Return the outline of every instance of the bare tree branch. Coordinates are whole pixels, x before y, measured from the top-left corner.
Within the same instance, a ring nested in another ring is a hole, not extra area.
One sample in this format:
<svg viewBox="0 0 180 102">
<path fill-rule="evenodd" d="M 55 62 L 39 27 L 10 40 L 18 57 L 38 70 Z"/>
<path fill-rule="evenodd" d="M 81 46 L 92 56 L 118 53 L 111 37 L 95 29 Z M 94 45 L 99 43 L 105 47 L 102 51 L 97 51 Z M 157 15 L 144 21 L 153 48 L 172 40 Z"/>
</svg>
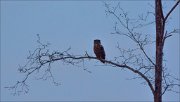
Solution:
<svg viewBox="0 0 180 102">
<path fill-rule="evenodd" d="M 29 57 L 28 55 L 28 60 L 25 66 L 21 66 L 18 70 L 19 70 L 19 72 L 26 74 L 23 80 L 22 81 L 18 81 L 14 86 L 6 87 L 4 87 L 13 90 L 14 90 L 14 94 L 17 94 L 17 90 L 21 87 L 23 87 L 23 88 L 19 93 L 18 91 L 18 95 L 20 92 L 25 91 L 25 93 L 27 93 L 29 89 L 28 90 L 28 86 L 26 83 L 27 79 L 31 76 L 33 75 L 33 73 L 37 72 L 45 66 L 47 65 L 45 72 L 42 77 L 36 79 L 40 80 L 39 79 L 45 80 L 49 78 L 51 78 L 53 83 L 56 85 L 59 85 L 59 83 L 55 82 L 54 77 L 51 71 L 51 65 L 52 63 L 57 61 L 61 61 L 68 64 L 72 65 L 76 65 L 80 63 L 84 63 L 84 60 L 88 60 L 92 59 L 100 61 L 96 57 L 90 56 L 86 51 L 85 55 L 74 55 L 69 53 L 70 49 L 70 48 L 62 52 L 56 51 L 55 51 L 51 53 L 49 51 L 47 44 L 44 44 L 40 42 L 40 37 L 38 40 L 39 47 L 32 52 L 34 53 L 30 53 Z M 106 63 L 106 65 L 110 64 L 109 65 L 122 68 L 125 69 L 127 69 L 138 75 L 145 80 L 148 84 L 152 92 L 153 93 L 154 93 L 154 89 L 153 86 L 148 78 L 142 73 L 138 70 L 137 69 L 139 68 L 134 68 L 127 65 L 126 66 L 126 62 L 121 64 L 120 63 L 116 63 L 109 60 L 105 60 L 101 59 Z M 92 73 L 86 69 L 83 69 L 90 73 Z M 23 90 L 24 88 L 25 87 L 26 90 Z M 129 60 L 128 58 L 127 60 Z M 39 37 L 39 34 L 38 36 Z"/>
<path fill-rule="evenodd" d="M 147 18 L 149 13 L 147 13 L 147 15 L 140 14 L 142 15 L 138 15 L 139 19 L 134 21 L 134 20 L 128 17 L 128 13 L 126 12 L 121 8 L 119 4 L 117 5 L 115 10 L 114 10 L 113 6 L 111 9 L 110 5 L 105 3 L 106 10 L 107 11 L 105 12 L 110 14 L 117 19 L 117 20 L 114 27 L 115 32 L 110 34 L 114 34 L 123 35 L 129 38 L 135 42 L 144 55 L 148 62 L 149 62 L 153 65 L 147 65 L 143 64 L 145 63 L 141 61 L 139 65 L 136 66 L 139 66 L 138 72 L 139 71 L 142 69 L 144 69 L 143 75 L 147 75 L 146 76 L 149 80 L 151 84 L 155 83 L 155 78 L 153 78 L 150 74 L 149 76 L 149 72 L 151 72 L 152 68 L 154 69 L 156 65 L 154 61 L 149 56 L 146 51 L 144 46 L 148 44 L 149 43 L 147 35 L 146 36 L 142 36 L 143 34 L 135 32 L 135 29 L 143 27 L 150 24 L 152 24 L 155 22 L 151 22 L 143 24 L 139 23 L 140 19 L 142 21 L 146 21 Z M 133 60 L 137 62 L 134 63 L 138 63 L 139 59 L 144 59 L 140 57 L 142 56 L 137 56 L 137 54 L 131 56 L 133 52 L 132 50 L 131 53 L 128 53 L 129 57 L 125 58 L 124 53 L 118 46 L 118 49 L 122 52 L 121 55 L 121 56 L 115 58 L 116 60 L 120 57 L 122 58 L 123 63 L 125 63 L 129 65 L 134 62 L 133 61 Z M 167 81 L 167 78 L 170 76 L 164 76 L 164 88 L 163 95 L 167 90 L 171 90 L 172 91 L 173 86 L 179 86 L 179 84 L 175 84 L 175 83 L 171 81 Z M 177 29 L 172 30 L 174 31 L 167 32 L 164 34 L 164 38 L 161 40 L 163 41 L 162 46 L 164 46 L 165 40 L 166 39 L 171 36 L 172 36 L 173 33 L 177 33 L 180 31 Z M 165 21 L 171 12 L 174 10 L 178 3 L 176 3 L 165 18 L 166 19 L 164 20 L 162 20 L 162 31 L 164 31 L 165 27 Z M 163 12 L 162 9 L 161 0 L 160 2 L 160 6 L 161 18 L 164 18 Z M 123 31 L 119 29 L 123 27 L 127 30 L 127 32 L 123 32 Z M 118 26 L 118 22 L 120 25 L 122 26 Z M 118 9 L 120 11 L 117 13 Z M 132 24 L 134 23 L 138 25 L 136 25 Z M 124 51 L 127 52 L 129 51 Z M 147 66 L 147 70 L 146 67 L 146 66 Z M 131 23 L 131 27 L 130 25 Z M 133 66 L 135 66 L 134 64 Z"/>
<path fill-rule="evenodd" d="M 120 13 L 120 16 L 116 14 L 116 12 L 114 11 L 117 11 L 117 7 L 116 6 L 116 10 L 112 10 L 110 8 L 108 4 L 106 3 L 105 2 L 105 7 L 107 8 L 106 12 L 113 15 L 126 30 L 127 28 L 128 33 L 124 33 L 117 31 L 118 29 L 116 25 L 118 24 L 116 22 L 115 25 L 116 23 L 115 28 L 114 26 L 116 32 L 111 34 L 118 34 L 122 35 L 121 34 L 126 36 L 128 37 L 138 44 L 139 47 L 147 59 L 155 66 L 155 64 L 152 60 L 147 54 L 145 51 L 144 46 L 145 45 L 149 42 L 148 39 L 148 37 L 146 37 L 143 39 L 141 39 L 142 34 L 135 32 L 133 32 L 135 28 L 136 28 L 138 27 L 134 27 L 130 28 L 129 25 L 129 23 L 131 19 L 126 15 L 128 15 L 127 12 L 124 11 L 119 5 L 119 4 L 117 5 L 120 10 L 122 13 L 121 15 Z M 126 21 L 124 22 L 122 21 L 120 17 Z M 142 26 L 145 26 L 141 24 L 139 24 Z M 147 18 L 148 14 L 147 16 L 144 18 Z M 148 23 L 151 24 L 153 23 Z M 140 18 L 142 18 L 141 16 Z"/>
<path fill-rule="evenodd" d="M 154 23 L 154 21 L 148 22 L 147 24 L 147 17 L 148 17 L 150 13 L 148 13 L 145 15 L 141 14 L 137 20 L 129 18 L 128 14 L 125 10 L 121 8 L 119 3 L 114 7 L 111 8 L 106 2 L 105 5 L 106 9 L 107 7 L 106 14 L 109 14 L 114 16 L 117 20 L 114 27 L 115 33 L 111 34 L 116 34 L 123 35 L 131 39 L 131 40 L 135 42 L 136 46 L 136 48 L 126 49 L 122 49 L 118 44 L 117 48 L 120 52 L 120 55 L 113 58 L 115 59 L 111 60 L 100 59 L 106 63 L 102 66 L 110 66 L 115 67 L 126 70 L 129 70 L 139 76 L 132 78 L 133 79 L 142 78 L 149 87 L 154 96 L 155 96 L 156 91 L 157 87 L 154 85 L 156 80 L 155 81 L 154 75 L 151 71 L 155 71 L 156 65 L 156 64 L 152 59 L 147 53 L 145 47 L 147 45 L 152 43 L 152 42 L 149 38 L 148 34 L 143 34 L 136 31 L 139 28 L 141 28 Z M 99 62 L 99 59 L 91 55 L 90 56 L 86 50 L 84 55 L 75 55 L 70 53 L 71 48 L 66 49 L 68 50 L 62 51 L 54 51 L 52 52 L 48 49 L 49 43 L 45 44 L 40 41 L 40 37 L 38 33 L 37 35 L 38 39 L 37 42 L 39 46 L 33 51 L 34 52 L 29 51 L 29 55 L 27 58 L 27 63 L 23 66 L 19 66 L 19 67 L 18 71 L 24 75 L 23 79 L 21 81 L 17 81 L 15 85 L 7 87 L 4 87 L 10 90 L 13 90 L 13 95 L 16 95 L 22 93 L 28 93 L 29 89 L 27 82 L 30 76 L 34 76 L 32 75 L 40 72 L 40 69 L 45 71 L 41 77 L 35 78 L 38 80 L 44 80 L 51 79 L 52 83 L 55 85 L 60 85 L 60 83 L 56 82 L 54 77 L 53 74 L 51 65 L 55 62 L 60 61 L 68 65 L 71 65 L 81 67 L 79 64 L 82 63 L 82 65 L 83 69 L 89 73 L 91 73 L 92 72 L 86 69 L 84 63 L 87 60 L 98 60 Z M 165 73 L 166 69 L 165 68 L 162 70 L 163 76 L 162 75 L 163 81 L 163 86 L 161 86 L 165 89 L 163 90 L 161 95 L 165 94 L 165 92 L 171 90 L 173 92 L 172 87 L 176 86 L 180 87 L 180 85 L 175 82 L 171 80 L 168 78 L 173 76 L 168 73 Z M 166 21 L 168 17 L 178 4 L 180 0 L 177 1 L 177 2 L 168 13 L 165 17 L 165 19 L 161 8 L 162 17 L 160 18 L 164 19 L 162 23 L 163 23 L 163 30 L 164 32 L 165 25 L 165 21 Z M 169 32 L 166 31 L 163 36 L 163 46 L 166 38 L 170 37 L 173 33 L 177 33 L 179 29 L 174 29 L 173 31 Z M 121 26 L 125 28 L 126 32 L 120 31 L 119 26 Z M 179 82 L 180 81 L 178 78 L 177 82 Z"/>
<path fill-rule="evenodd" d="M 177 2 L 175 4 L 167 14 L 164 19 L 164 21 L 165 23 L 167 19 L 172 12 L 178 5 L 180 2 L 180 0 L 177 0 Z"/>
</svg>

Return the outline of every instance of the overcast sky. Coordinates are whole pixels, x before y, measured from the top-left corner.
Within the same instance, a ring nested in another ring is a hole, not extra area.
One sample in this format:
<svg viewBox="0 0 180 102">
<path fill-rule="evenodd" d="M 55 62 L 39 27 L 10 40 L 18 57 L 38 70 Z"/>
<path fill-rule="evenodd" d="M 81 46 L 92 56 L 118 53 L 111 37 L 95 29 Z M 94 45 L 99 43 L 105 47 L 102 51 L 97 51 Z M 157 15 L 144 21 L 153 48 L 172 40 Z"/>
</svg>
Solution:
<svg viewBox="0 0 180 102">
<path fill-rule="evenodd" d="M 40 34 L 42 41 L 51 43 L 50 48 L 51 50 L 62 51 L 70 47 L 73 54 L 80 55 L 84 55 L 86 50 L 89 55 L 94 56 L 93 51 L 93 40 L 97 38 L 101 40 L 106 52 L 106 57 L 110 60 L 119 55 L 116 47 L 118 42 L 122 48 L 127 48 L 132 46 L 130 41 L 124 37 L 110 34 L 113 30 L 115 19 L 111 16 L 106 16 L 105 8 L 102 1 L 36 1 L 32 2 L 28 1 L 1 1 L 1 101 L 61 101 L 65 100 L 72 101 L 153 101 L 153 96 L 148 86 L 141 84 L 144 80 L 127 80 L 130 78 L 134 77 L 134 73 L 127 70 L 125 71 L 118 68 L 107 66 L 103 66 L 99 61 L 93 60 L 87 60 L 85 63 L 85 67 L 93 73 L 89 73 L 82 68 L 64 65 L 60 62 L 55 63 L 53 66 L 53 72 L 56 81 L 61 83 L 62 85 L 58 86 L 54 86 L 50 80 L 45 81 L 37 80 L 32 76 L 27 81 L 30 88 L 29 93 L 24 95 L 16 96 L 11 95 L 11 92 L 3 87 L 15 84 L 17 80 L 22 80 L 22 75 L 17 70 L 19 65 L 25 64 L 29 49 L 32 51 L 38 46 L 36 42 L 37 38 L 36 34 Z M 166 65 L 169 69 L 167 70 L 174 75 L 179 77 L 179 55 L 180 57 L 179 48 L 179 40 L 180 35 L 176 34 L 169 38 L 165 44 L 164 53 L 166 61 Z M 149 11 L 154 11 L 150 5 L 154 6 L 154 1 L 146 1 L 121 1 L 120 5 L 127 11 L 131 17 L 136 17 L 140 14 Z M 172 14 L 167 26 L 168 30 L 175 28 L 179 28 L 179 14 L 179 7 L 177 7 Z M 163 101 L 180 101 L 177 94 L 170 92 L 163 96 Z M 142 31 L 155 36 L 155 26 L 153 25 L 146 29 L 141 29 Z M 175 2 L 173 0 L 164 3 L 164 9 L 169 10 Z M 149 47 L 148 53 L 152 56 L 155 53 L 154 48 Z M 118 2 L 107 2 L 115 5 Z M 153 20 L 153 15 L 152 18 L 148 18 Z"/>
</svg>

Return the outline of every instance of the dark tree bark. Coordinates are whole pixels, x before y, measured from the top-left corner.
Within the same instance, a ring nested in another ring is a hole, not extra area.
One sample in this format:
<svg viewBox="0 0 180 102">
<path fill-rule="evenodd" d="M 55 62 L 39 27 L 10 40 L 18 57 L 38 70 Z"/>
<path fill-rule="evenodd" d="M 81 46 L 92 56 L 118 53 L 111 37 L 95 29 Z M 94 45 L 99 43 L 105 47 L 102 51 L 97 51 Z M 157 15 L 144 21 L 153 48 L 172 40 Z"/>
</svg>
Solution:
<svg viewBox="0 0 180 102">
<path fill-rule="evenodd" d="M 155 0 L 155 14 L 156 30 L 156 58 L 155 75 L 155 87 L 154 98 L 154 102 L 162 102 L 162 79 L 163 63 L 163 51 L 164 43 L 165 39 L 169 36 L 166 36 L 166 34 L 164 34 L 165 27 L 165 23 L 169 15 L 174 9 L 178 4 L 180 0 L 178 0 L 178 1 L 174 6 L 168 13 L 166 16 L 167 17 L 164 17 L 163 12 L 162 4 L 161 0 Z"/>
<path fill-rule="evenodd" d="M 162 95 L 161 97 L 162 89 L 162 67 L 163 51 L 163 37 L 164 29 L 163 22 L 163 18 L 162 5 L 161 0 L 155 0 L 155 12 L 156 28 L 156 60 L 155 75 L 155 89 L 154 98 L 154 102 L 162 102 Z"/>
</svg>

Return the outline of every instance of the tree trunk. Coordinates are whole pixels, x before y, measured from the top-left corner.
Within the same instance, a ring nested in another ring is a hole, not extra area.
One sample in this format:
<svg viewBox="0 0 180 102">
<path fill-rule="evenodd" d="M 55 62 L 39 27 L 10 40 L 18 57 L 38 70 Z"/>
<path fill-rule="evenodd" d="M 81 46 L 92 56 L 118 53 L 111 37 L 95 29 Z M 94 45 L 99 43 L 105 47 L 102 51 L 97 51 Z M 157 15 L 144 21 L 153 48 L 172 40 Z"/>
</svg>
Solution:
<svg viewBox="0 0 180 102">
<path fill-rule="evenodd" d="M 156 59 L 155 74 L 155 87 L 154 98 L 154 102 L 162 102 L 162 68 L 163 52 L 163 39 L 164 29 L 163 18 L 162 5 L 161 0 L 155 0 L 155 12 L 156 28 Z"/>
</svg>

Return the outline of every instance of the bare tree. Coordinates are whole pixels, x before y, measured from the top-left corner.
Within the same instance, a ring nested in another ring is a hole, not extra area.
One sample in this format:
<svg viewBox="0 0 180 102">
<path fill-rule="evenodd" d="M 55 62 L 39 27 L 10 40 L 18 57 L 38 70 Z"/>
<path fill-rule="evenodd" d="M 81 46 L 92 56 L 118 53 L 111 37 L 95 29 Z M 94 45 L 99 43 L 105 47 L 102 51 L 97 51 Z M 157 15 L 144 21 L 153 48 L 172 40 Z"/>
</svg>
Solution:
<svg viewBox="0 0 180 102">
<path fill-rule="evenodd" d="M 176 3 L 168 13 L 164 16 L 164 13 L 163 12 L 161 0 L 155 0 L 155 12 L 156 28 L 156 57 L 155 74 L 155 84 L 154 101 L 157 102 L 162 102 L 162 82 L 163 78 L 162 80 L 163 75 L 162 77 L 163 71 L 163 51 L 164 43 L 167 38 L 171 36 L 171 34 L 169 35 L 166 30 L 166 33 L 165 31 L 165 27 L 167 19 L 171 13 L 176 7 L 179 4 L 180 0 L 177 1 Z M 166 88 L 170 87 L 168 86 L 170 85 L 166 85 Z M 171 86 L 174 85 L 176 84 L 171 84 Z M 165 90 L 166 92 L 166 89 Z"/>
<path fill-rule="evenodd" d="M 140 78 L 144 80 L 144 83 L 148 85 L 154 97 L 154 102 L 162 102 L 162 95 L 166 93 L 164 92 L 171 91 L 177 92 L 177 90 L 173 90 L 174 87 L 180 87 L 179 83 L 180 79 L 176 78 L 166 71 L 166 69 L 163 65 L 163 49 L 166 39 L 171 36 L 175 33 L 179 33 L 179 29 L 175 29 L 171 31 L 166 30 L 165 26 L 168 18 L 173 11 L 179 4 L 180 0 L 176 1 L 176 2 L 166 15 L 164 15 L 161 0 L 155 0 L 155 13 L 149 12 L 145 15 L 138 15 L 138 19 L 134 19 L 130 18 L 127 12 L 123 9 L 121 7 L 119 3 L 116 6 L 112 7 L 108 4 L 104 2 L 106 9 L 106 14 L 111 15 L 116 18 L 114 29 L 114 32 L 110 34 L 122 35 L 126 37 L 133 41 L 137 45 L 133 48 L 123 49 L 118 45 L 117 48 L 120 52 L 120 55 L 115 57 L 111 60 L 105 60 L 101 59 L 106 63 L 105 66 L 109 65 L 113 67 L 122 68 L 128 70 L 138 76 L 132 79 Z M 25 75 L 23 80 L 19 81 L 14 85 L 9 87 L 4 87 L 14 91 L 14 95 L 24 92 L 27 93 L 29 90 L 29 86 L 25 83 L 28 79 L 33 73 L 38 72 L 43 68 L 45 69 L 43 76 L 37 79 L 47 80 L 45 79 L 51 78 L 53 83 L 56 85 L 60 85 L 54 79 L 54 77 L 51 71 L 52 70 L 51 65 L 54 63 L 52 62 L 61 61 L 64 63 L 76 66 L 85 61 L 94 60 L 100 60 L 95 57 L 91 56 L 87 53 L 80 55 L 74 55 L 70 53 L 71 47 L 64 51 L 56 51 L 50 52 L 48 48 L 49 44 L 43 44 L 40 39 L 39 34 L 37 42 L 39 44 L 38 48 L 33 51 L 34 52 L 29 52 L 29 56 L 27 57 L 28 61 L 24 66 L 20 66 L 18 70 Z M 156 40 L 152 41 L 150 38 L 150 34 L 145 34 L 141 33 L 136 29 L 141 29 L 142 27 L 146 27 L 152 24 L 156 24 Z M 156 54 L 155 59 L 147 53 L 146 49 L 150 44 L 154 44 L 156 41 Z M 154 21 L 147 22 L 147 17 L 151 14 L 156 17 Z M 120 31 L 119 27 L 124 28 L 124 31 Z M 87 72 L 91 73 L 91 72 L 84 68 Z"/>
</svg>

